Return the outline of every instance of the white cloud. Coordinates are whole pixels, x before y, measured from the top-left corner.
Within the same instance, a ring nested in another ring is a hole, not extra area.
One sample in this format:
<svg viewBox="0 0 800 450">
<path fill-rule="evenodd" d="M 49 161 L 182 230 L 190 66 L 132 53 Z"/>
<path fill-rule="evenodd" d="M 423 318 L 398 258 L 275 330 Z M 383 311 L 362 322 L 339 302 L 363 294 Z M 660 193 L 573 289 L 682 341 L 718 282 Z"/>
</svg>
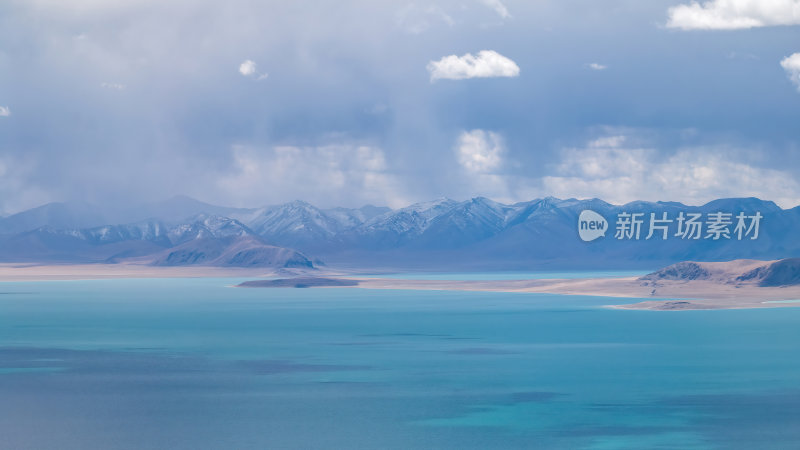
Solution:
<svg viewBox="0 0 800 450">
<path fill-rule="evenodd" d="M 430 78 L 432 82 L 438 79 L 451 79 L 456 80 L 472 78 L 499 77 L 515 77 L 519 75 L 520 69 L 514 61 L 492 50 L 481 50 L 477 56 L 468 53 L 460 57 L 455 55 L 446 56 L 437 61 L 432 61 L 427 65 L 427 69 L 430 73 Z"/>
<path fill-rule="evenodd" d="M 506 19 L 511 17 L 511 16 L 507 8 L 502 2 L 501 0 L 479 0 L 484 4 L 489 7 L 493 9 L 501 18 Z"/>
<path fill-rule="evenodd" d="M 127 87 L 124 84 L 103 82 L 102 84 L 101 82 L 101 87 L 109 89 L 119 90 L 123 90 Z"/>
<path fill-rule="evenodd" d="M 242 76 L 254 78 L 257 80 L 262 80 L 268 77 L 268 73 L 260 73 L 257 68 L 257 64 L 253 61 L 248 59 L 242 62 L 239 67 L 239 71 Z"/>
<path fill-rule="evenodd" d="M 493 132 L 477 129 L 469 131 L 465 131 L 461 133 L 457 141 L 456 150 L 458 160 L 462 167 L 468 171 L 474 173 L 483 173 L 490 172 L 499 168 L 502 163 L 503 144 L 501 136 Z"/>
<path fill-rule="evenodd" d="M 781 66 L 785 71 L 790 80 L 797 86 L 798 90 L 800 90 L 800 53 L 795 53 L 781 60 Z"/>
<path fill-rule="evenodd" d="M 753 196 L 774 201 L 784 207 L 792 207 L 800 203 L 800 184 L 788 173 L 772 169 L 758 167 L 736 160 L 727 152 L 703 148 L 682 149 L 669 157 L 661 157 L 657 150 L 645 148 L 624 148 L 615 137 L 604 146 L 600 139 L 583 149 L 568 149 L 562 152 L 562 160 L 554 168 L 554 174 L 543 178 L 543 190 L 549 194 L 561 197 L 600 198 L 613 203 L 625 203 L 635 200 L 671 200 L 694 204 L 702 204 L 717 198 L 740 196 Z"/>
<path fill-rule="evenodd" d="M 587 64 L 587 67 L 593 70 L 595 70 L 599 71 L 604 70 L 608 68 L 608 66 L 597 63 L 591 63 Z"/>
<path fill-rule="evenodd" d="M 627 140 L 626 136 L 622 135 L 616 135 L 614 136 L 607 136 L 601 137 L 589 142 L 588 145 L 591 148 L 618 148 L 622 146 Z"/>
<path fill-rule="evenodd" d="M 0 106 L 0 117 L 7 117 L 11 115 L 11 112 L 9 108 L 5 106 Z"/>
<path fill-rule="evenodd" d="M 239 71 L 243 76 L 253 76 L 256 72 L 256 63 L 251 60 L 246 60 L 240 64 Z"/>
<path fill-rule="evenodd" d="M 404 206 L 409 203 L 403 195 L 403 186 L 389 170 L 382 149 L 370 146 L 343 144 L 305 147 L 281 146 L 265 149 L 237 145 L 232 148 L 233 168 L 221 174 L 217 180 L 217 187 L 229 198 L 236 198 L 244 204 L 266 204 L 286 201 L 288 199 L 300 199 L 322 205 L 333 205 L 358 206 L 368 203 L 393 206 Z"/>
<path fill-rule="evenodd" d="M 513 176 L 503 172 L 507 165 L 505 159 L 506 150 L 502 136 L 495 132 L 478 129 L 468 131 L 464 131 L 459 135 L 454 148 L 456 158 L 460 166 L 455 174 L 456 178 L 451 179 L 448 188 L 448 195 L 459 197 L 487 196 L 499 201 L 519 201 L 519 193 L 516 186 L 520 180 Z M 522 180 L 523 184 L 528 184 L 529 180 Z"/>
<path fill-rule="evenodd" d="M 744 29 L 758 27 L 800 24 L 800 0 L 711 0 L 701 4 L 694 1 L 688 4 L 683 4 L 669 8 L 667 27 L 688 30 L 693 29 L 716 30 Z"/>
</svg>

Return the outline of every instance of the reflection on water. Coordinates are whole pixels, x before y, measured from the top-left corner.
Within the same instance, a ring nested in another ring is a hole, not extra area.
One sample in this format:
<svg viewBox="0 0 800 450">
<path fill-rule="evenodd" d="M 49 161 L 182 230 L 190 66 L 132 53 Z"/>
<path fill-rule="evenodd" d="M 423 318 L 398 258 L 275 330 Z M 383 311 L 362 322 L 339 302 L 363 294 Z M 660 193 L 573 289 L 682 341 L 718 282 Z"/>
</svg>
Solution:
<svg viewBox="0 0 800 450">
<path fill-rule="evenodd" d="M 3 283 L 0 312 L 0 435 L 6 448 L 120 449 L 313 448 L 792 448 L 800 439 L 800 414 L 799 309 L 661 312 L 604 310 L 610 299 L 533 294 L 345 289 L 233 289 L 234 279 L 176 279 Z"/>
</svg>

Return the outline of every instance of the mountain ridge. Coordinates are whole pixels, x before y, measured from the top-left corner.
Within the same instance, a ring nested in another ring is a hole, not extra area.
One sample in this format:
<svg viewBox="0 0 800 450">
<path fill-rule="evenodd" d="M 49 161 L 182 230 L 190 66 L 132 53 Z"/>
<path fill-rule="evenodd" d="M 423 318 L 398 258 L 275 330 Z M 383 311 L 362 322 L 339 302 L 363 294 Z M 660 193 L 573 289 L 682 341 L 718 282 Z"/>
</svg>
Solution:
<svg viewBox="0 0 800 450">
<path fill-rule="evenodd" d="M 794 238 L 792 230 L 800 229 L 800 208 L 782 209 L 773 202 L 750 197 L 714 200 L 698 207 L 675 202 L 653 202 L 639 201 L 616 205 L 597 199 L 562 199 L 546 197 L 506 205 L 480 196 L 464 201 L 442 198 L 397 209 L 369 206 L 358 208 L 319 208 L 302 200 L 260 208 L 231 208 L 212 205 L 184 197 L 173 201 L 184 206 L 163 217 L 124 224 L 109 224 L 87 228 L 74 227 L 76 211 L 61 224 L 46 214 L 21 212 L 22 217 L 49 218 L 42 227 L 0 235 L 0 261 L 55 259 L 69 262 L 71 250 L 76 260 L 100 249 L 105 250 L 93 258 L 114 260 L 151 255 L 187 242 L 203 239 L 222 240 L 232 236 L 258 238 L 263 245 L 290 249 L 314 259 L 347 266 L 367 265 L 375 267 L 521 270 L 555 268 L 611 268 L 656 267 L 687 260 L 717 261 L 748 258 L 779 259 L 800 255 L 800 240 Z M 639 240 L 618 240 L 610 230 L 606 237 L 593 242 L 582 242 L 577 235 L 577 217 L 583 209 L 591 209 L 607 219 L 611 229 L 615 226 L 615 216 L 623 212 L 640 214 L 647 221 L 651 212 L 660 217 L 664 212 L 674 220 L 679 212 L 705 215 L 719 211 L 735 214 L 760 212 L 764 218 L 758 240 L 684 240 L 670 234 L 669 239 L 645 239 L 646 231 Z M 0 219 L 0 231 L 10 218 L 15 231 L 25 222 L 30 226 L 41 222 L 16 219 L 12 216 Z M 175 215 L 182 212 L 191 212 L 191 216 L 176 221 Z"/>
</svg>

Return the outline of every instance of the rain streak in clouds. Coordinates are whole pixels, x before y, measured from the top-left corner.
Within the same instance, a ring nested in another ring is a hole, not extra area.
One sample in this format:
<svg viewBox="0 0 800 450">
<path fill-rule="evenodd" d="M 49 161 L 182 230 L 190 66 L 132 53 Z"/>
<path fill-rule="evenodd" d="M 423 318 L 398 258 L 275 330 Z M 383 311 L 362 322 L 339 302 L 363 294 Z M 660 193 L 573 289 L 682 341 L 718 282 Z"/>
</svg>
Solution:
<svg viewBox="0 0 800 450">
<path fill-rule="evenodd" d="M 413 2 L 264 2 L 199 0 L 195 2 L 11 0 L 0 5 L 0 158 L 0 214 L 8 214 L 49 201 L 79 200 L 122 203 L 186 194 L 209 202 L 252 207 L 301 199 L 323 206 L 400 205 L 445 196 L 459 199 L 478 194 L 509 202 L 550 195 L 604 197 L 610 200 L 655 200 L 698 201 L 721 196 L 759 196 L 791 207 L 800 202 L 793 180 L 800 178 L 800 92 L 800 50 L 796 37 L 800 20 L 800 2 L 787 0 L 741 0 L 625 2 L 515 2 L 496 0 Z M 769 27 L 769 33 L 749 33 L 748 29 Z"/>
</svg>

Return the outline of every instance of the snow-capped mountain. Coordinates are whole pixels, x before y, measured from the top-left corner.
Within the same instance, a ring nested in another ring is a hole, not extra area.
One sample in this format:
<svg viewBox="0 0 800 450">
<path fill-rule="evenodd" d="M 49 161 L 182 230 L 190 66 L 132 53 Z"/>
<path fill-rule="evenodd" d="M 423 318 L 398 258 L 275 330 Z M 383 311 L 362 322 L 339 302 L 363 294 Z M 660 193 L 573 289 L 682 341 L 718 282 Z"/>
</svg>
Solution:
<svg viewBox="0 0 800 450">
<path fill-rule="evenodd" d="M 366 206 L 358 209 L 336 208 L 324 210 L 302 201 L 296 201 L 285 204 L 263 208 L 239 218 L 259 235 L 278 245 L 293 247 L 316 248 L 320 246 L 329 247 L 331 243 L 339 242 L 339 236 L 348 231 L 356 229 L 377 216 L 390 212 L 389 208 Z"/>
<path fill-rule="evenodd" d="M 379 215 L 364 223 L 361 229 L 363 234 L 386 232 L 402 235 L 410 234 L 415 235 L 419 235 L 428 227 L 432 220 L 450 210 L 456 206 L 459 202 L 446 198 L 442 198 L 427 202 L 417 203 L 407 207 L 392 211 Z"/>
<path fill-rule="evenodd" d="M 169 228 L 167 232 L 170 242 L 174 245 L 178 245 L 191 240 L 215 238 L 257 236 L 257 234 L 237 220 L 216 215 L 199 214 L 186 223 L 180 224 Z"/>
<path fill-rule="evenodd" d="M 371 205 L 367 205 L 357 209 L 344 208 L 340 207 L 323 210 L 324 213 L 340 224 L 342 230 L 350 229 L 361 225 L 377 216 L 390 212 L 392 209 L 385 207 L 378 207 Z"/>
<path fill-rule="evenodd" d="M 422 231 L 418 245 L 430 248 L 442 248 L 462 246 L 468 243 L 480 241 L 495 235 L 505 228 L 509 218 L 517 208 L 504 205 L 482 197 L 478 197 L 470 200 L 452 205 L 447 211 L 433 217 Z"/>
<path fill-rule="evenodd" d="M 169 237 L 169 228 L 163 223 L 159 221 L 147 221 L 132 224 L 118 225 L 109 225 L 79 230 L 62 230 L 65 232 L 86 240 L 86 241 L 99 244 L 134 240 L 149 241 L 160 245 L 167 246 L 172 243 Z"/>
<path fill-rule="evenodd" d="M 244 219 L 248 226 L 261 236 L 269 236 L 281 242 L 290 242 L 296 240 L 302 242 L 312 239 L 326 239 L 332 237 L 341 230 L 343 223 L 319 209 L 303 201 L 295 201 L 286 204 L 264 208 Z"/>
<path fill-rule="evenodd" d="M 158 255 L 158 263 L 200 261 L 204 264 L 256 263 L 273 264 L 275 259 L 287 258 L 286 263 L 303 265 L 307 255 L 335 264 L 399 267 L 476 268 L 498 268 L 515 269 L 557 267 L 629 267 L 647 265 L 654 267 L 681 260 L 722 260 L 742 258 L 780 259 L 800 255 L 800 243 L 795 234 L 800 227 L 800 207 L 785 210 L 770 202 L 752 198 L 716 200 L 701 206 L 689 206 L 674 202 L 633 202 L 623 205 L 613 205 L 598 199 L 577 200 L 548 197 L 509 205 L 479 197 L 460 202 L 444 198 L 393 210 L 375 207 L 321 209 L 302 201 L 256 209 L 228 209 L 229 215 L 217 214 L 212 211 L 225 211 L 224 207 L 208 207 L 212 212 L 202 212 L 180 221 L 155 219 L 120 225 L 107 225 L 85 228 L 47 225 L 0 237 L 0 261 L 104 261 Z M 753 213 L 759 211 L 763 217 L 758 240 L 724 240 L 645 239 L 646 231 L 639 240 L 619 240 L 614 238 L 615 219 L 619 213 L 641 213 L 643 218 L 665 213 L 674 219 L 680 212 L 706 215 L 717 211 Z M 609 230 L 605 238 L 591 243 L 581 241 L 577 234 L 578 215 L 587 208 L 608 219 Z M 205 204 L 183 200 L 192 210 Z M 278 251 L 272 247 L 296 249 L 297 254 Z M 37 213 L 20 217 L 43 217 L 41 211 Z"/>
<path fill-rule="evenodd" d="M 152 255 L 152 263 L 159 265 L 177 265 L 198 264 L 227 266 L 312 267 L 311 261 L 298 251 L 266 244 L 261 237 L 237 220 L 216 215 L 199 214 L 183 223 L 170 226 L 158 221 L 150 221 L 121 225 L 111 225 L 82 229 L 60 229 L 49 226 L 42 227 L 0 240 L 0 260 L 13 261 L 44 261 L 117 262 L 133 258 L 142 261 Z"/>
<path fill-rule="evenodd" d="M 252 209 L 226 207 L 213 205 L 196 200 L 186 196 L 176 196 L 166 200 L 151 203 L 97 206 L 86 202 L 55 202 L 0 218 L 0 235 L 18 233 L 44 227 L 51 227 L 55 229 L 79 229 L 99 227 L 111 224 L 124 224 L 157 221 L 174 225 L 200 214 L 216 215 L 235 218 L 240 215 L 252 213 Z"/>
</svg>

